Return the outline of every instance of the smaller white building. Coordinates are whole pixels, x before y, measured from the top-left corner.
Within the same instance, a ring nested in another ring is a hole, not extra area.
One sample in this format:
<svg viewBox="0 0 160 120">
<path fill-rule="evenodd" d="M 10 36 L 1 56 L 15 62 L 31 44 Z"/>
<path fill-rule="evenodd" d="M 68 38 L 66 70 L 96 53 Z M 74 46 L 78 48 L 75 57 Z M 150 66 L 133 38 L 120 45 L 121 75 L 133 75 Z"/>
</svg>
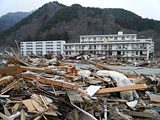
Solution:
<svg viewBox="0 0 160 120">
<path fill-rule="evenodd" d="M 21 54 L 24 56 L 31 55 L 31 54 L 39 56 L 42 56 L 46 54 L 52 53 L 53 55 L 57 55 L 57 53 L 59 53 L 63 54 L 63 46 L 65 43 L 65 41 L 63 40 L 58 40 L 56 41 L 33 41 L 25 42 L 21 42 L 20 46 L 21 48 Z"/>
</svg>

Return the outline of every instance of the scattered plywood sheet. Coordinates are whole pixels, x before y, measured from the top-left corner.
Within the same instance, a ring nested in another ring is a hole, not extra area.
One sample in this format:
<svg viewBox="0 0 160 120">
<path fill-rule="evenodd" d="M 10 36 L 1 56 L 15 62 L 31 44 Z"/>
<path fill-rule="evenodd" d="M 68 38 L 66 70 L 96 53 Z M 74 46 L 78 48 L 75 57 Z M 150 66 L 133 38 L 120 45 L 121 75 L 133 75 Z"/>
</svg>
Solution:
<svg viewBox="0 0 160 120">
<path fill-rule="evenodd" d="M 72 91 L 67 91 L 67 94 L 70 100 L 70 101 L 75 102 L 84 102 L 80 94 L 76 92 Z"/>
<path fill-rule="evenodd" d="M 153 94 L 149 94 L 149 97 L 151 101 L 156 102 L 160 102 L 160 95 Z"/>
<path fill-rule="evenodd" d="M 132 85 L 119 87 L 107 88 L 101 89 L 95 94 L 109 93 L 113 92 L 117 92 L 126 91 L 133 90 L 146 89 L 147 87 L 147 85 L 145 84 L 138 84 L 136 85 Z"/>
<path fill-rule="evenodd" d="M 30 99 L 26 99 L 28 100 L 23 100 L 22 103 L 27 107 L 28 111 L 31 111 L 29 112 L 34 111 L 36 110 L 32 103 L 32 100 Z"/>
<path fill-rule="evenodd" d="M 0 75 L 13 75 L 22 73 L 22 68 L 21 70 L 20 65 L 15 65 L 17 66 L 12 66 L 0 68 Z"/>
<path fill-rule="evenodd" d="M 92 97 L 101 87 L 102 86 L 98 86 L 90 85 L 85 91 Z"/>
</svg>

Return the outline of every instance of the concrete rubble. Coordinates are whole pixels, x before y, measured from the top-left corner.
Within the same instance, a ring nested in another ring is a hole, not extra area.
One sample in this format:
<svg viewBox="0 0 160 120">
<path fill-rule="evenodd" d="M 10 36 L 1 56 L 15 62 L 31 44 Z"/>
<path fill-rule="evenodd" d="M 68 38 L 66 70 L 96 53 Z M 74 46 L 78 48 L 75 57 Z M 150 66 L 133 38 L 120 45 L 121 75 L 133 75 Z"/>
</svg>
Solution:
<svg viewBox="0 0 160 120">
<path fill-rule="evenodd" d="M 160 84 L 159 86 L 160 79 L 159 75 L 155 76 L 135 73 L 133 74 L 108 67 L 105 63 L 106 60 L 99 60 L 95 61 L 85 60 L 85 64 L 90 64 L 94 65 L 97 69 L 89 68 L 77 69 L 75 65 L 72 64 L 70 60 L 48 60 L 44 58 L 40 58 L 36 57 L 28 58 L 23 57 L 20 53 L 17 53 L 12 49 L 14 56 L 10 56 L 2 50 L 0 52 L 4 55 L 5 59 L 4 66 L 0 68 L 0 118 L 7 120 L 142 120 L 140 119 L 150 120 L 148 119 L 156 120 L 160 119 Z"/>
</svg>

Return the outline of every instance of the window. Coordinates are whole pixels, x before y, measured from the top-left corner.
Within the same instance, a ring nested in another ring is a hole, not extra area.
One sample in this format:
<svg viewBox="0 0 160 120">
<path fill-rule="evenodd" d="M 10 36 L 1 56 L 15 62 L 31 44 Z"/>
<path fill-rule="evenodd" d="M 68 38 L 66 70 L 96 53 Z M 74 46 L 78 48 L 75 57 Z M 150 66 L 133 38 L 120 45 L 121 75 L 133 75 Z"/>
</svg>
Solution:
<svg viewBox="0 0 160 120">
<path fill-rule="evenodd" d="M 114 40 L 117 40 L 117 37 L 114 37 Z"/>
<path fill-rule="evenodd" d="M 136 51 L 136 55 L 138 55 L 138 51 Z"/>
</svg>

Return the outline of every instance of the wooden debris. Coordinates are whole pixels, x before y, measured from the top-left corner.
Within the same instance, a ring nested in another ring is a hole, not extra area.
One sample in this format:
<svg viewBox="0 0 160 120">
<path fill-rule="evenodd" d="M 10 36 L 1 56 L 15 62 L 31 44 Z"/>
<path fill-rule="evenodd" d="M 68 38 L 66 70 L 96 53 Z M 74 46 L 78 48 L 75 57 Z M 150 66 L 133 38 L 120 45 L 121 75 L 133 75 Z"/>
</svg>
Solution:
<svg viewBox="0 0 160 120">
<path fill-rule="evenodd" d="M 132 116 L 142 117 L 147 118 L 156 118 L 157 120 L 160 119 L 160 116 L 155 116 L 151 113 L 146 112 L 142 112 L 130 111 L 125 111 L 126 114 Z"/>
<path fill-rule="evenodd" d="M 52 70 L 43 68 L 34 67 L 32 66 L 33 67 L 24 66 L 20 66 L 20 68 L 24 71 L 28 70 L 34 72 L 42 72 L 46 73 L 57 74 L 57 71 Z"/>
<path fill-rule="evenodd" d="M 96 65 L 95 66 L 101 70 L 107 70 L 116 71 L 121 73 L 125 75 L 129 75 L 129 73 L 120 71 L 109 67 L 105 65 L 99 64 L 99 63 L 88 60 L 86 61 L 90 64 Z"/>
<path fill-rule="evenodd" d="M 37 101 L 33 100 L 31 100 L 33 105 L 36 109 L 36 110 L 40 112 L 44 111 L 44 109 Z"/>
<path fill-rule="evenodd" d="M 28 111 L 30 111 L 31 112 L 36 110 L 32 103 L 32 100 L 30 99 L 26 99 L 28 100 L 23 100 L 22 103 L 27 107 Z"/>
<path fill-rule="evenodd" d="M 8 120 L 12 119 L 31 120 L 42 120 L 40 119 L 48 120 L 53 119 L 57 120 L 64 119 L 76 120 L 83 119 L 90 119 L 94 120 L 99 119 L 122 119 L 129 120 L 136 119 L 140 117 L 140 119 L 146 118 L 147 119 L 160 119 L 159 114 L 160 108 L 160 94 L 159 96 L 160 87 L 158 83 L 160 77 L 155 77 L 147 75 L 131 74 L 127 72 L 123 72 L 109 67 L 100 63 L 104 62 L 107 63 L 108 58 L 104 61 L 99 60 L 94 62 L 92 61 L 87 61 L 94 65 L 99 69 L 106 70 L 116 71 L 126 75 L 129 80 L 126 86 L 118 85 L 122 87 L 115 87 L 119 81 L 114 82 L 114 73 L 112 77 L 102 76 L 95 74 L 97 71 L 97 69 L 89 68 L 79 68 L 81 69 L 90 71 L 90 77 L 86 77 L 82 78 L 77 72 L 76 66 L 72 64 L 69 65 L 61 61 L 62 65 L 57 61 L 55 62 L 51 60 L 44 60 L 44 58 L 29 59 L 21 56 L 20 51 L 16 52 L 12 47 L 11 49 L 14 56 L 10 56 L 3 50 L 0 51 L 6 58 L 8 67 L 0 68 L 0 104 L 1 102 L 0 110 L 5 113 L 0 113 L 0 118 Z M 133 94 L 133 98 L 132 101 L 126 98 L 121 99 L 121 93 Z M 117 61 L 112 62 L 112 58 L 110 58 L 111 64 L 120 65 L 124 62 L 117 63 Z M 136 85 L 131 85 L 130 83 L 134 82 Z M 138 94 L 134 95 L 135 91 L 136 89 Z M 138 96 L 142 96 L 141 97 L 138 102 Z M 146 95 L 148 93 L 150 101 Z M 147 87 L 148 82 L 150 86 Z M 128 92 L 121 92 L 126 90 Z M 119 93 L 115 93 L 120 91 L 120 97 Z M 146 92 L 143 91 L 147 88 Z M 56 64 L 56 66 L 52 66 Z M 158 102 L 157 104 L 154 102 Z"/>
<path fill-rule="evenodd" d="M 75 119 L 73 120 L 79 120 L 79 116 L 78 111 L 77 109 L 74 109 L 74 117 Z"/>
<path fill-rule="evenodd" d="M 41 77 L 39 77 L 32 75 L 27 75 L 21 74 L 20 76 L 25 78 L 34 80 L 45 83 L 50 84 L 51 84 L 62 87 L 67 88 L 74 90 L 78 90 L 77 91 L 82 93 L 85 94 L 86 94 L 86 92 L 78 87 L 78 86 L 72 83 L 65 82 L 54 80 L 49 79 Z"/>
<path fill-rule="evenodd" d="M 17 111 L 20 105 L 17 103 L 12 107 L 12 113 Z"/>
<path fill-rule="evenodd" d="M 151 101 L 156 102 L 160 102 L 160 95 L 153 94 L 149 94 L 149 97 Z"/>
<path fill-rule="evenodd" d="M 126 91 L 133 90 L 146 89 L 147 87 L 147 85 L 145 84 L 136 84 L 138 85 L 133 85 L 120 87 L 106 88 L 101 89 L 95 94 L 109 93 L 113 92 L 117 92 Z"/>
<path fill-rule="evenodd" d="M 17 66 L 12 66 L 1 68 L 0 69 L 0 74 L 3 75 L 12 75 L 19 74 L 23 71 L 22 70 L 19 65 L 15 65 Z"/>
<path fill-rule="evenodd" d="M 5 93 L 14 88 L 14 87 L 17 82 L 17 80 L 15 80 L 8 85 L 1 91 L 1 95 L 5 94 Z"/>
<path fill-rule="evenodd" d="M 4 84 L 5 83 L 7 83 L 13 80 L 13 76 L 5 76 L 1 78 L 0 79 L 0 86 Z"/>
<path fill-rule="evenodd" d="M 21 110 L 21 120 L 26 120 L 25 116 L 25 112 L 23 108 Z"/>
<path fill-rule="evenodd" d="M 9 117 L 10 115 L 11 117 L 11 114 L 5 105 L 3 105 L 5 115 Z"/>
<path fill-rule="evenodd" d="M 84 102 L 80 94 L 77 93 L 73 91 L 67 91 L 67 94 L 71 102 L 81 102 L 79 103 Z"/>
<path fill-rule="evenodd" d="M 11 119 L 2 113 L 0 111 L 0 117 L 4 119 L 5 120 L 11 120 Z"/>
</svg>

